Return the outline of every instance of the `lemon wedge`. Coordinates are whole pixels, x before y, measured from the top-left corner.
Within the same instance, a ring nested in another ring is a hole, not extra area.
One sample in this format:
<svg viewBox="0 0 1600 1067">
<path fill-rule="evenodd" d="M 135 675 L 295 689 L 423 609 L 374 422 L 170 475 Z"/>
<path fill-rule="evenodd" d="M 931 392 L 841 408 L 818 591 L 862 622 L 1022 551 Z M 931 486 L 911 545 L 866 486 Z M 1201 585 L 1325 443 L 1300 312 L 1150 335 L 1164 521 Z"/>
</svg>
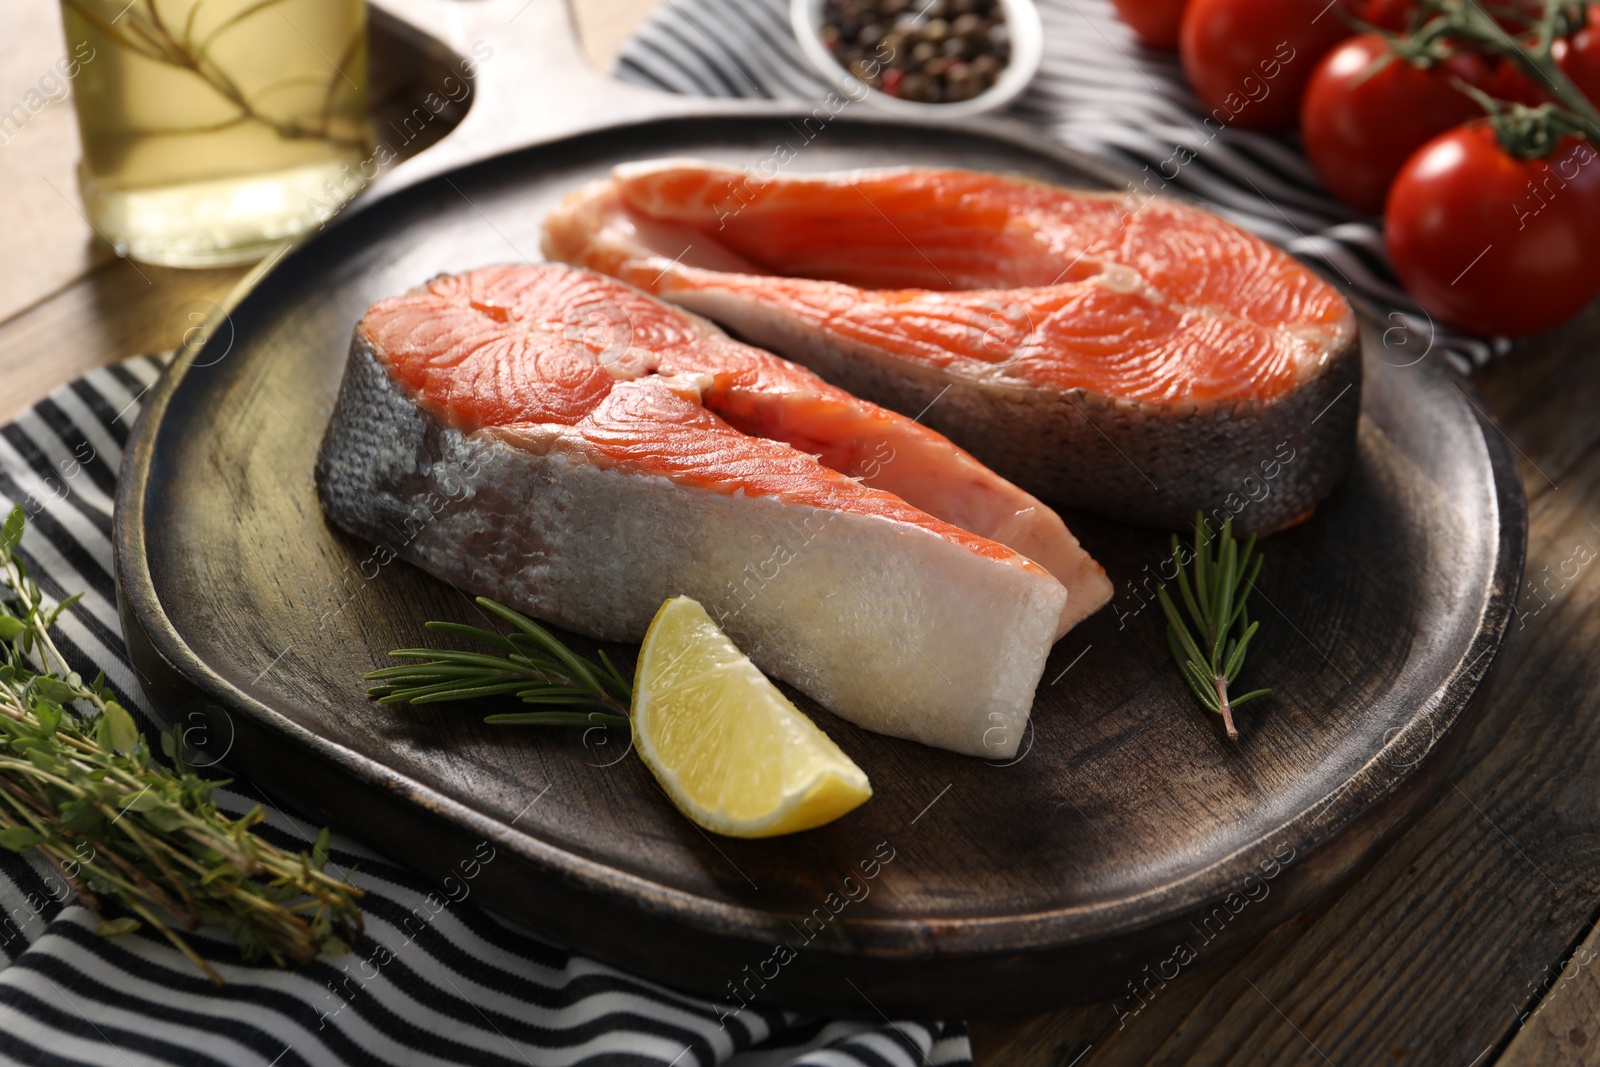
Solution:
<svg viewBox="0 0 1600 1067">
<path fill-rule="evenodd" d="M 664 602 L 646 633 L 637 667 L 631 713 L 633 738 L 637 752 L 676 806 L 695 823 L 718 834 L 749 838 L 776 836 L 822 826 L 859 806 L 872 795 L 866 774 L 766 678 L 720 629 L 697 601 L 682 595 Z"/>
</svg>

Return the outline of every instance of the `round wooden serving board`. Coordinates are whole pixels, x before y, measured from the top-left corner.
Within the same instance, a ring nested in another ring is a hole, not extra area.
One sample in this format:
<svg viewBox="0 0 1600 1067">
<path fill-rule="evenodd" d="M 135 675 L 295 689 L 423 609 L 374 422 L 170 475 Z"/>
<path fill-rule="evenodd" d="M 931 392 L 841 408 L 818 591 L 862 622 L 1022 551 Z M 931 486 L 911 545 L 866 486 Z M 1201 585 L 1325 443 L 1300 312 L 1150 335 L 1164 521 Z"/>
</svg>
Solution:
<svg viewBox="0 0 1600 1067">
<path fill-rule="evenodd" d="M 1196 706 L 1170 661 L 1150 580 L 1167 550 L 1164 536 L 1069 514 L 1068 523 L 1117 583 L 1117 599 L 1058 643 L 1042 679 L 1022 756 L 1001 766 L 867 733 L 799 700 L 870 776 L 877 795 L 862 808 L 822 830 L 760 842 L 707 837 L 672 808 L 620 734 L 484 726 L 479 708 L 375 706 L 360 680 L 391 648 L 424 643 L 423 620 L 477 618 L 466 596 L 403 563 L 374 566 L 372 547 L 330 529 L 314 495 L 311 472 L 355 323 L 371 301 L 405 291 L 437 273 L 538 256 L 540 220 L 565 192 L 627 160 L 689 154 L 754 166 L 790 145 L 796 170 L 927 163 L 1019 172 L 1070 185 L 1105 184 L 1106 168 L 1005 135 L 839 117 L 811 144 L 798 120 L 750 116 L 664 119 L 578 135 L 443 174 L 379 200 L 293 253 L 260 282 L 200 351 L 181 359 L 152 395 L 129 447 L 119 490 L 115 541 L 128 642 L 159 708 L 173 719 L 206 719 L 215 758 L 305 812 L 444 882 L 463 860 L 495 850 L 471 884 L 472 899 L 573 948 L 685 990 L 852 1015 L 1020 1012 L 1128 993 L 1128 983 L 1221 959 L 1350 876 L 1431 795 L 1464 737 L 1468 702 L 1495 658 L 1524 558 L 1525 499 L 1502 436 L 1476 416 L 1469 388 L 1432 359 L 1412 363 L 1368 331 L 1358 457 L 1351 478 L 1306 524 L 1269 538 L 1255 612 L 1263 623 L 1244 680 L 1276 691 L 1243 712 L 1236 747 Z"/>
</svg>

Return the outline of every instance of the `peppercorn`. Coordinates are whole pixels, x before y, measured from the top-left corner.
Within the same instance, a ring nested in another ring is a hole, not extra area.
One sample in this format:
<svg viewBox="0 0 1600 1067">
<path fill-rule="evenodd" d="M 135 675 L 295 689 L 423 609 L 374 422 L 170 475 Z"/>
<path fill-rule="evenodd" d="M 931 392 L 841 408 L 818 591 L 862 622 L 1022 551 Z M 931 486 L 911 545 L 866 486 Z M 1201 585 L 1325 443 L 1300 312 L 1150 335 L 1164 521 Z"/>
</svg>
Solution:
<svg viewBox="0 0 1600 1067">
<path fill-rule="evenodd" d="M 951 31 L 955 35 L 976 43 L 982 39 L 986 26 L 983 18 L 975 13 L 968 12 L 960 15 L 951 23 Z"/>
<path fill-rule="evenodd" d="M 1002 67 L 1001 63 L 995 56 L 990 54 L 979 56 L 973 59 L 968 66 L 972 74 L 981 81 L 986 88 L 994 83 Z"/>
<path fill-rule="evenodd" d="M 912 73 L 905 76 L 902 83 L 901 94 L 903 98 L 915 101 L 925 101 L 927 93 L 932 84 L 930 79 L 919 73 Z"/>
<path fill-rule="evenodd" d="M 861 82 L 890 95 L 927 104 L 971 99 L 994 85 L 1010 56 L 1010 37 L 1001 0 L 824 0 L 820 38 L 838 63 Z"/>
</svg>

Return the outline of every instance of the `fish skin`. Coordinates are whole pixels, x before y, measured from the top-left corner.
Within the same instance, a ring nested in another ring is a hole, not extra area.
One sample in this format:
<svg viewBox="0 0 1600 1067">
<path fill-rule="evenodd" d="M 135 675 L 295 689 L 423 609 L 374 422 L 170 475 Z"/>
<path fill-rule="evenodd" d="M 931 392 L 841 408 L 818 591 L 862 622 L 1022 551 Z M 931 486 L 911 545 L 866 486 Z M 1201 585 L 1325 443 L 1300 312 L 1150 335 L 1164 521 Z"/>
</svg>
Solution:
<svg viewBox="0 0 1600 1067">
<path fill-rule="evenodd" d="M 683 440 L 740 445 L 740 433 L 693 399 L 697 391 L 741 419 L 751 404 L 769 419 L 797 419 L 837 393 L 797 366 L 726 340 L 716 328 L 676 309 L 662 309 L 692 334 L 685 349 L 664 349 L 662 374 L 639 373 L 633 349 L 613 363 L 617 376 L 581 416 L 546 397 L 521 397 L 504 410 L 505 383 L 484 379 L 470 355 L 454 369 L 479 378 L 468 396 L 406 354 L 407 338 L 446 319 L 425 293 L 375 305 L 358 328 L 315 471 L 319 495 L 333 523 L 470 592 L 491 596 L 558 625 L 607 640 L 639 641 L 663 600 L 679 594 L 696 597 L 762 669 L 866 728 L 974 755 L 1005 758 L 1016 752 L 1049 648 L 1062 629 L 1109 600 L 1110 582 L 1049 510 L 1008 512 L 1027 496 L 1009 486 L 996 497 L 983 484 L 999 481 L 947 442 L 908 420 L 852 399 L 848 410 L 825 402 L 811 424 L 824 448 L 846 446 L 862 421 L 899 434 L 901 477 L 916 496 L 913 473 L 946 471 L 958 483 L 951 506 L 971 510 L 977 524 L 1022 526 L 1003 532 L 1033 539 L 1072 585 L 1072 592 L 1035 561 L 919 512 L 897 496 L 837 473 L 783 442 L 751 437 L 747 449 L 763 463 L 775 456 L 821 483 L 789 494 L 763 491 L 758 470 L 750 492 L 710 480 L 691 485 L 671 464 L 654 468 L 627 448 L 651 445 L 664 417 L 684 419 Z M 657 302 L 607 279 L 562 267 L 518 267 L 466 276 L 476 304 L 496 314 L 514 306 L 505 279 L 527 281 L 529 271 L 586 276 L 632 299 Z M 699 344 L 717 368 L 745 368 L 707 383 L 704 375 L 670 373 L 673 357 L 689 364 Z M 534 423 L 516 420 L 517 404 L 558 412 Z M 578 373 L 558 397 L 585 393 L 592 385 Z M 445 351 L 440 337 L 423 336 L 423 349 Z M 423 393 L 405 384 L 407 375 L 424 375 Z M 432 283 L 453 294 L 456 277 Z"/>
<path fill-rule="evenodd" d="M 573 194 L 545 223 L 544 254 L 626 279 L 724 325 L 734 334 L 802 363 L 853 394 L 908 414 L 953 439 L 1002 476 L 1047 500 L 1141 526 L 1183 530 L 1200 510 L 1249 532 L 1269 532 L 1304 518 L 1349 472 L 1360 405 L 1361 357 L 1353 312 L 1338 293 L 1281 251 L 1201 211 L 1169 201 L 1123 202 L 1119 194 L 1071 191 L 974 172 L 882 171 L 759 180 L 716 164 L 673 160 L 629 165 Z M 904 227 L 935 224 L 941 212 L 970 223 L 970 234 L 953 223 L 933 237 L 922 265 L 891 247 Z M 929 288 L 870 289 L 823 277 L 785 277 L 771 271 L 780 254 L 791 265 L 867 280 L 881 260 L 889 285 L 920 281 Z M 893 228 L 863 237 L 861 254 L 852 261 L 849 229 L 827 230 L 823 205 L 872 232 L 870 208 Z M 1192 270 L 1171 263 L 1211 245 L 1227 256 Z M 783 211 L 800 212 L 821 230 L 783 225 Z M 1003 359 L 981 349 L 999 333 Z M 1020 222 L 1005 215 L 1006 197 L 1014 197 Z M 1234 363 L 1258 373 L 1229 380 Z M 962 238 L 983 246 L 962 259 Z M 1083 212 L 1084 220 L 1053 218 L 1067 210 Z M 1075 239 L 1088 254 L 1066 255 Z"/>
</svg>

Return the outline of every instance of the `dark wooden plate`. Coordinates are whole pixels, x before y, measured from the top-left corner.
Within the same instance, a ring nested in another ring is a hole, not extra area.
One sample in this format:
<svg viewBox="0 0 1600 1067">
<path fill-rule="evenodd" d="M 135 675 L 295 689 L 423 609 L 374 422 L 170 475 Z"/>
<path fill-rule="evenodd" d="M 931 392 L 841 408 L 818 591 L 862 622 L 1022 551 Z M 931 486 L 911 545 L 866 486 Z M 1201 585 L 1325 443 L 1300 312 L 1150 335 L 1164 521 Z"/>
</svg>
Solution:
<svg viewBox="0 0 1600 1067">
<path fill-rule="evenodd" d="M 1195 706 L 1172 666 L 1146 576 L 1165 556 L 1164 537 L 1072 515 L 1068 522 L 1117 582 L 1117 600 L 1059 643 L 1044 674 L 1023 756 L 1002 766 L 865 733 L 801 701 L 872 777 L 875 799 L 830 827 L 792 837 L 756 842 L 709 838 L 674 812 L 621 736 L 486 726 L 461 707 L 387 708 L 368 702 L 361 679 L 393 647 L 420 643 L 425 619 L 474 617 L 464 595 L 404 564 L 372 565 L 372 549 L 329 528 L 315 498 L 310 474 L 355 322 L 368 304 L 442 272 L 537 255 L 540 218 L 567 190 L 625 160 L 684 153 L 756 165 L 789 143 L 799 170 L 920 162 L 1008 170 L 1079 185 L 1115 180 L 1103 166 L 1002 135 L 839 118 L 809 145 L 798 121 L 751 117 L 664 120 L 577 136 L 465 168 L 383 199 L 293 253 L 242 301 L 202 350 L 175 366 L 152 395 L 129 448 L 119 488 L 116 546 L 130 648 L 167 715 L 206 721 L 215 757 L 298 808 L 439 879 L 445 897 L 461 861 L 495 850 L 471 884 L 472 898 L 581 951 L 687 990 L 857 1015 L 1020 1011 L 1132 993 L 1244 945 L 1350 875 L 1431 795 L 1463 738 L 1468 701 L 1490 667 L 1509 617 L 1525 549 L 1525 500 L 1506 446 L 1450 372 L 1369 337 L 1358 461 L 1351 477 L 1307 524 L 1268 539 L 1250 678 L 1276 694 L 1242 713 L 1243 740 L 1234 748 Z"/>
</svg>

